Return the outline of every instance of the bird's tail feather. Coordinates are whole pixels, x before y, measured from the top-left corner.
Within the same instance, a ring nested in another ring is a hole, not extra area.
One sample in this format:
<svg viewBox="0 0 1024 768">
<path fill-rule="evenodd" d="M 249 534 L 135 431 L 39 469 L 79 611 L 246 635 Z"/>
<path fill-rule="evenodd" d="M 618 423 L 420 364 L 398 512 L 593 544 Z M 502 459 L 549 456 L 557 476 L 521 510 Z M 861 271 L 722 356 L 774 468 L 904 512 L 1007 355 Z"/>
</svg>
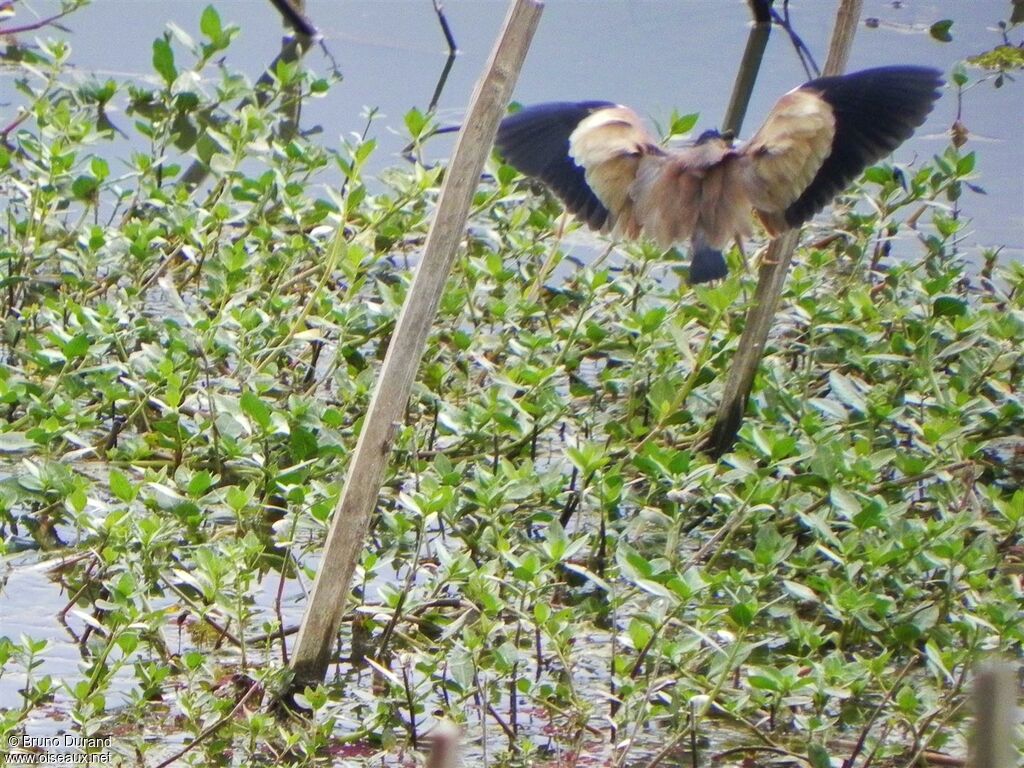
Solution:
<svg viewBox="0 0 1024 768">
<path fill-rule="evenodd" d="M 729 271 L 722 252 L 702 243 L 694 243 L 691 255 L 691 261 L 689 277 L 689 284 L 698 284 L 725 277 Z"/>
</svg>

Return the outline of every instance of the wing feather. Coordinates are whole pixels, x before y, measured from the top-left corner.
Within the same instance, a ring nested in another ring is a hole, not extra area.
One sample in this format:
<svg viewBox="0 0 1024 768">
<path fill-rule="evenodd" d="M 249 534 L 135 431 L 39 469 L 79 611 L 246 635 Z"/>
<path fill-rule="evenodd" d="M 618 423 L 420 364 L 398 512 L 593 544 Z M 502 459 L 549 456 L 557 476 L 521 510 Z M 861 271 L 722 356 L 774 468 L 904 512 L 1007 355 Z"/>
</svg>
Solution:
<svg viewBox="0 0 1024 768">
<path fill-rule="evenodd" d="M 644 125 L 642 120 L 633 110 L 620 105 L 596 111 L 580 122 L 569 138 L 569 154 L 576 164 L 585 169 L 585 178 L 590 188 L 609 211 L 608 226 L 627 236 L 636 237 L 640 229 L 635 217 L 634 201 L 630 192 L 641 163 L 647 157 L 664 157 L 665 153 Z"/>
<path fill-rule="evenodd" d="M 831 151 L 835 132 L 835 119 L 831 108 L 816 93 L 797 89 L 783 96 L 773 108 L 764 124 L 738 154 L 741 180 L 751 204 L 761 215 L 772 234 L 786 227 L 770 215 L 784 212 L 810 186 Z"/>
<path fill-rule="evenodd" d="M 636 237 L 640 233 L 629 191 L 633 184 L 641 157 L 665 155 L 638 115 L 628 108 L 603 101 L 546 103 L 526 108 L 502 121 L 497 134 L 496 147 L 508 162 L 523 173 L 541 179 L 562 201 L 568 210 L 594 229 L 608 231 L 614 228 L 625 236 Z"/>
<path fill-rule="evenodd" d="M 601 229 L 606 226 L 609 216 L 608 210 L 587 183 L 584 169 L 569 156 L 569 138 L 581 122 L 595 111 L 616 106 L 610 102 L 598 101 L 581 102 L 553 102 L 528 107 L 504 119 L 499 127 L 495 143 L 498 150 L 507 162 L 525 174 L 540 179 L 561 199 L 567 209 L 594 229 Z"/>
<path fill-rule="evenodd" d="M 738 154 L 742 180 L 755 209 L 771 233 L 798 226 L 822 209 L 866 167 L 893 151 L 921 125 L 937 100 L 942 81 L 939 71 L 922 67 L 896 66 L 871 69 L 842 76 L 814 79 L 782 97 L 754 137 Z"/>
</svg>

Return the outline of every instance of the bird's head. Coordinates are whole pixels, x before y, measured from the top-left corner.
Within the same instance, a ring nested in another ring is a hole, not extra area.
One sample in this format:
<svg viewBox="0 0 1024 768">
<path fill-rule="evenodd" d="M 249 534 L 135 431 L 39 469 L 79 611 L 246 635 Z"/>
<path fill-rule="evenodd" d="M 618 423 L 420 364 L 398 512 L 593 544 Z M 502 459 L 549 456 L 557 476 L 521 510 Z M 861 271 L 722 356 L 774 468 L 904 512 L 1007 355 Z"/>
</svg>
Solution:
<svg viewBox="0 0 1024 768">
<path fill-rule="evenodd" d="M 720 142 L 726 146 L 731 147 L 735 136 L 734 132 L 730 130 L 720 132 L 714 128 L 703 132 L 697 139 L 695 144 L 699 146 L 716 141 Z"/>
</svg>

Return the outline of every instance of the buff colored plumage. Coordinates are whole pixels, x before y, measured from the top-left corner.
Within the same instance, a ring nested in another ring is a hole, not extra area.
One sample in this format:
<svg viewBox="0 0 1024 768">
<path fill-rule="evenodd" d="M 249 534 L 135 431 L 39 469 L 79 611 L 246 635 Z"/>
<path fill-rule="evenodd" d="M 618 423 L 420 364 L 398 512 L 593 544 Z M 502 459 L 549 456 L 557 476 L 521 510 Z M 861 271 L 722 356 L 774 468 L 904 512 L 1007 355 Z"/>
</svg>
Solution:
<svg viewBox="0 0 1024 768">
<path fill-rule="evenodd" d="M 544 181 L 576 216 L 595 229 L 627 238 L 648 237 L 664 247 L 689 239 L 691 246 L 691 282 L 698 283 L 722 277 L 728 272 L 721 250 L 751 234 L 754 213 L 771 236 L 801 224 L 823 208 L 867 166 L 892 151 L 921 125 L 938 97 L 942 81 L 937 70 L 917 67 L 883 67 L 842 76 L 815 79 L 781 97 L 750 141 L 738 147 L 715 131 L 707 131 L 691 146 L 669 150 L 662 148 L 633 109 L 608 102 L 557 102 L 528 107 L 502 121 L 495 145 L 508 162 L 524 173 Z"/>
</svg>

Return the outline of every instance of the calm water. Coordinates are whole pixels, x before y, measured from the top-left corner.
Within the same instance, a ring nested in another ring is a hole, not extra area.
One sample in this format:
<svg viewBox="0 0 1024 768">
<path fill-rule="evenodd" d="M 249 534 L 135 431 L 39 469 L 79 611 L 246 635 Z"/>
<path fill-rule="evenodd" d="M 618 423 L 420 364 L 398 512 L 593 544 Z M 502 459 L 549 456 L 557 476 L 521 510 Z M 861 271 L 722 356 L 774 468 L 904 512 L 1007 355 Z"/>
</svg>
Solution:
<svg viewBox="0 0 1024 768">
<path fill-rule="evenodd" d="M 749 14 L 745 0 L 549 0 L 514 97 L 523 102 L 560 99 L 609 99 L 627 104 L 663 123 L 673 109 L 701 112 L 701 126 L 716 126 L 722 118 L 748 30 Z M 401 139 L 388 128 L 399 125 L 406 109 L 427 106 L 448 50 L 429 0 L 307 0 L 307 15 L 319 26 L 346 79 L 328 97 L 308 104 L 305 125 L 321 124 L 326 143 L 363 128 L 365 107 L 379 107 L 385 117 L 374 128 L 381 147 L 377 164 L 397 163 Z M 863 18 L 878 18 L 877 28 L 861 24 L 849 68 L 853 69 L 892 63 L 928 64 L 947 71 L 957 59 L 991 48 L 1001 40 L 995 25 L 1009 15 L 1010 0 L 865 0 Z M 964 212 L 973 219 L 969 250 L 988 245 L 1006 245 L 1008 257 L 1024 257 L 1024 81 L 995 90 L 989 82 L 975 87 L 966 96 L 963 113 L 979 157 L 977 169 L 987 196 L 968 195 Z M 119 77 L 150 74 L 151 44 L 169 20 L 196 34 L 199 16 L 207 1 L 98 0 L 68 21 L 77 64 L 85 71 L 99 70 Z M 445 10 L 461 51 L 439 105 L 443 120 L 458 123 L 508 7 L 504 0 L 446 0 Z M 222 19 L 241 25 L 242 35 L 230 52 L 233 63 L 255 78 L 280 47 L 281 21 L 270 3 L 259 0 L 218 0 Z M 773 34 L 743 132 L 749 136 L 781 94 L 807 79 L 787 36 L 778 29 Z M 790 4 L 794 27 L 822 65 L 836 2 L 797 0 Z M 945 97 L 915 139 L 900 149 L 896 158 L 904 162 L 941 151 L 957 108 L 954 97 Z M 934 41 L 926 31 L 931 23 L 942 18 L 954 19 L 952 44 Z M 315 68 L 326 68 L 326 58 L 316 50 L 307 59 Z M 442 156 L 449 146 L 438 142 L 436 151 Z M 113 17 L 117 23 L 116 41 L 111 39 Z"/>
</svg>

